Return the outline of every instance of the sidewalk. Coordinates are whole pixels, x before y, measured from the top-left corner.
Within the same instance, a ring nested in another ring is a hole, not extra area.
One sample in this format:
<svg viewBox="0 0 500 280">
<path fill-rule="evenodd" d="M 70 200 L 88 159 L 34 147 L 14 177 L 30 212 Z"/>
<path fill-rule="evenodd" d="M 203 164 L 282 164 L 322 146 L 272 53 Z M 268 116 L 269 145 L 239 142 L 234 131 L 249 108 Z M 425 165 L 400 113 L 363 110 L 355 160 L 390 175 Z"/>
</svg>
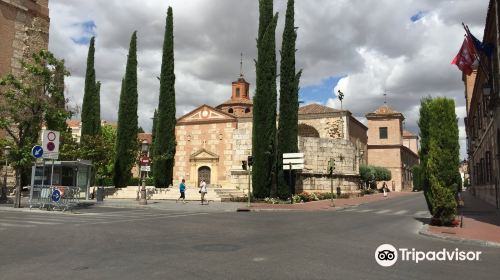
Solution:
<svg viewBox="0 0 500 280">
<path fill-rule="evenodd" d="M 462 197 L 464 201 L 464 207 L 459 209 L 458 214 L 463 213 L 463 227 L 451 227 L 427 226 L 421 232 L 421 234 L 444 239 L 476 244 L 496 246 L 500 247 L 500 211 L 493 206 L 473 196 L 468 192 L 462 192 Z"/>
<path fill-rule="evenodd" d="M 390 192 L 385 199 L 382 193 L 378 194 L 366 195 L 362 197 L 357 197 L 345 199 L 334 199 L 334 207 L 331 206 L 331 200 L 327 200 L 315 201 L 305 203 L 285 204 L 252 203 L 250 207 L 245 210 L 254 211 L 258 211 L 287 210 L 310 210 L 314 211 L 323 210 L 337 210 L 360 205 L 362 204 L 405 196 L 409 195 L 416 194 L 411 192 Z M 246 209 L 239 209 L 244 210 Z"/>
</svg>

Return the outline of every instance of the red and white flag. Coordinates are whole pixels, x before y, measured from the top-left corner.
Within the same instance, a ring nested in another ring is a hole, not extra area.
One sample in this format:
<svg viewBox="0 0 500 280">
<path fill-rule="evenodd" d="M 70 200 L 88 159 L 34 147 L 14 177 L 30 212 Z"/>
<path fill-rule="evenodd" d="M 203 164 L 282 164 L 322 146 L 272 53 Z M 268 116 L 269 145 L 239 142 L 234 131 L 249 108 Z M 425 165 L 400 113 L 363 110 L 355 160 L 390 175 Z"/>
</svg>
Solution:
<svg viewBox="0 0 500 280">
<path fill-rule="evenodd" d="M 472 73 L 473 69 L 473 65 L 475 61 L 475 51 L 473 46 L 471 42 L 466 39 L 464 39 L 461 49 L 452 61 L 451 64 L 455 64 L 464 74 L 469 75 Z"/>
</svg>

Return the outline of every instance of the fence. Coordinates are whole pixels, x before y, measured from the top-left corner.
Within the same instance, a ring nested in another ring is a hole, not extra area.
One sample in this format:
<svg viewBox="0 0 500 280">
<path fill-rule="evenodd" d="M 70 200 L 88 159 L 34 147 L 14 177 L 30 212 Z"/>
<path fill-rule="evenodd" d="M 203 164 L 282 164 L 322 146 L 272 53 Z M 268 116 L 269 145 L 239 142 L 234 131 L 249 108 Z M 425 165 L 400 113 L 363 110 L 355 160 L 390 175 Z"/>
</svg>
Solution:
<svg viewBox="0 0 500 280">
<path fill-rule="evenodd" d="M 31 188 L 30 192 L 30 196 L 29 203 L 30 209 L 34 207 L 60 210 L 64 211 L 72 208 L 78 205 L 81 198 L 85 198 L 85 191 L 82 197 L 82 191 L 80 187 L 68 186 L 46 186 L 36 185 Z"/>
</svg>

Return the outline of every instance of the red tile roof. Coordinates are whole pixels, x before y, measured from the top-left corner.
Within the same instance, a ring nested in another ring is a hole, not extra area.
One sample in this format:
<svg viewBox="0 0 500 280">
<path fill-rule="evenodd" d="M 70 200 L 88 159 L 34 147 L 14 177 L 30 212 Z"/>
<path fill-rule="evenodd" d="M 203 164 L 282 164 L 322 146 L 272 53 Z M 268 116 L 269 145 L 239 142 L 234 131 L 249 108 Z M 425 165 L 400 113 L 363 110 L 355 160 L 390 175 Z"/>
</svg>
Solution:
<svg viewBox="0 0 500 280">
<path fill-rule="evenodd" d="M 299 108 L 299 114 L 319 114 L 326 113 L 341 112 L 341 110 L 336 109 L 318 104 L 310 104 Z"/>
</svg>

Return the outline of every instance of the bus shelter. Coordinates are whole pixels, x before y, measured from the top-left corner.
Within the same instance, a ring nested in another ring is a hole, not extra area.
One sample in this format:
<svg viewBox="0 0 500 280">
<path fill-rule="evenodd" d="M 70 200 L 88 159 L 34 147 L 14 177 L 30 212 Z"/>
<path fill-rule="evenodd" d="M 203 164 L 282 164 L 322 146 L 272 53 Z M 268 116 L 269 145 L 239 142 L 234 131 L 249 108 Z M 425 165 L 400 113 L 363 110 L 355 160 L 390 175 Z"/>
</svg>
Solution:
<svg viewBox="0 0 500 280">
<path fill-rule="evenodd" d="M 91 161 L 85 160 L 79 160 L 75 161 L 47 161 L 40 163 L 36 163 L 32 168 L 30 195 L 29 202 L 30 208 L 35 207 L 45 208 L 51 207 L 60 208 L 64 210 L 75 206 L 82 200 L 88 200 L 91 180 L 92 165 Z"/>
</svg>

